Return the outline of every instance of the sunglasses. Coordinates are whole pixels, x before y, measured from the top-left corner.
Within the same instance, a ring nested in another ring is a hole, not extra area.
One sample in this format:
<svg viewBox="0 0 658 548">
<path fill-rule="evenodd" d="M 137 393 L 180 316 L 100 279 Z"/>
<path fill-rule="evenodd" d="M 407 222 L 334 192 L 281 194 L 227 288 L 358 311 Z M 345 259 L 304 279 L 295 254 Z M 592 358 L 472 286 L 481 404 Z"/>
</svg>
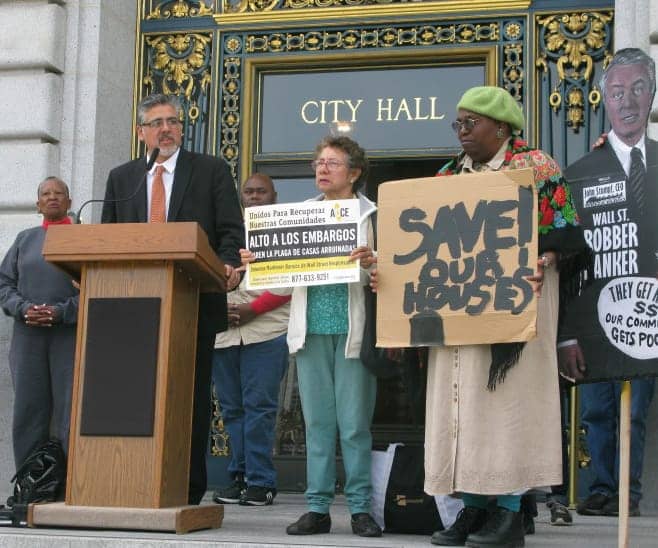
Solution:
<svg viewBox="0 0 658 548">
<path fill-rule="evenodd" d="M 474 118 L 467 117 L 463 121 L 459 120 L 454 121 L 451 125 L 452 129 L 458 134 L 464 129 L 470 132 L 475 127 L 480 120 L 479 118 Z"/>
</svg>

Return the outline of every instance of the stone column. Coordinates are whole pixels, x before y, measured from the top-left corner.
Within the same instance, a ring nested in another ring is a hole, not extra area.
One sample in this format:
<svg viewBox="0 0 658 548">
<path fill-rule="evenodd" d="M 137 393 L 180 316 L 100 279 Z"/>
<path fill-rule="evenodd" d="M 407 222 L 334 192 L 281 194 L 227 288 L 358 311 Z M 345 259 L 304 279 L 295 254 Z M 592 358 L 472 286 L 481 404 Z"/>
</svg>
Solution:
<svg viewBox="0 0 658 548">
<path fill-rule="evenodd" d="M 41 222 L 36 212 L 36 187 L 47 175 L 59 175 L 70 185 L 75 210 L 86 199 L 103 196 L 105 178 L 110 167 L 130 159 L 137 1 L 65 0 L 6 0 L 0 3 L 0 18 L 3 30 L 0 34 L 0 120 L 0 162 L 2 166 L 0 206 L 0 258 L 4 255 L 19 231 Z M 14 472 L 11 444 L 11 423 L 13 396 L 7 361 L 12 320 L 0 313 L 0 504 L 9 494 L 9 481 Z M 89 223 L 93 211 L 89 208 L 82 217 Z"/>
</svg>

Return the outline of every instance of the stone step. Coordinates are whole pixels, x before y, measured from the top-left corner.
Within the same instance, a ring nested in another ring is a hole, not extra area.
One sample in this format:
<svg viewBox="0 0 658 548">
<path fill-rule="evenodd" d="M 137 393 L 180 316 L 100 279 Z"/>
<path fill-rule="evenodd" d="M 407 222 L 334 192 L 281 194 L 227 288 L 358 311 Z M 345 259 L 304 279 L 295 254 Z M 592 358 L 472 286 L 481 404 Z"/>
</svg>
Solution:
<svg viewBox="0 0 658 548">
<path fill-rule="evenodd" d="M 285 528 L 307 510 L 303 496 L 298 494 L 279 494 L 272 506 L 258 507 L 245 507 L 237 505 L 225 505 L 222 528 L 178 535 L 171 533 L 70 529 L 21 529 L 0 527 L 0 548 L 210 548 L 286 548 L 320 547 L 325 548 L 429 548 L 429 536 L 384 534 L 382 538 L 363 538 L 353 535 L 350 527 L 349 514 L 344 497 L 340 496 L 332 507 L 332 529 L 330 534 L 295 537 L 286 535 Z M 536 535 L 526 536 L 526 546 L 536 548 L 546 547 L 613 548 L 617 546 L 617 519 L 609 517 L 587 517 L 574 514 L 574 524 L 569 527 L 554 527 L 549 524 L 550 516 L 544 505 L 540 504 L 540 513 L 536 521 Z M 658 518 L 655 514 L 630 519 L 630 545 L 634 548 L 655 548 L 658 537 Z"/>
</svg>

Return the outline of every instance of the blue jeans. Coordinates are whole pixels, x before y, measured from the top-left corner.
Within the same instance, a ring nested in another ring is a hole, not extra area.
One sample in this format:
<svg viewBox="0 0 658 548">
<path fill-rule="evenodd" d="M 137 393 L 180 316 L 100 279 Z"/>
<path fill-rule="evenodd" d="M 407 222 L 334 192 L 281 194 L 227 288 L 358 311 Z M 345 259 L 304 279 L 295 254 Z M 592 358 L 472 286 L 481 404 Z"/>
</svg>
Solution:
<svg viewBox="0 0 658 548">
<path fill-rule="evenodd" d="M 228 470 L 233 477 L 239 474 L 245 475 L 247 484 L 264 487 L 276 487 L 276 474 L 272 459 L 280 383 L 285 373 L 288 362 L 288 350 L 285 334 L 268 341 L 219 349 L 215 349 L 213 360 L 213 375 L 225 428 L 228 434 L 231 455 Z"/>
<path fill-rule="evenodd" d="M 617 382 L 599 382 L 580 386 L 581 410 L 581 421 L 587 432 L 587 443 L 591 458 L 590 464 L 593 474 L 593 481 L 590 487 L 590 493 L 601 493 L 608 496 L 612 496 L 618 493 L 618 431 L 619 403 L 621 384 Z M 637 379 L 632 381 L 631 414 L 630 498 L 634 502 L 641 500 L 641 479 L 643 463 L 645 438 L 645 424 L 654 389 L 654 378 L 649 379 Z"/>
</svg>

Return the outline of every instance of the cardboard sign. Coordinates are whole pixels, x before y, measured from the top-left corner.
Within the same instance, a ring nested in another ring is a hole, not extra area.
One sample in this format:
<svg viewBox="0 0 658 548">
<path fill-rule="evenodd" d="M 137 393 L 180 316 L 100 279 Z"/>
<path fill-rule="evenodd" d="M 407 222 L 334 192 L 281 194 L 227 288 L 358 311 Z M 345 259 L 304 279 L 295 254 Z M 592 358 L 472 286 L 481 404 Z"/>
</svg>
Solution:
<svg viewBox="0 0 658 548">
<path fill-rule="evenodd" d="M 536 300 L 531 285 L 524 277 L 534 274 L 537 256 L 537 199 L 532 168 L 388 182 L 379 186 L 378 223 L 378 263 L 379 277 L 377 323 L 377 346 L 393 347 L 480 344 L 526 341 L 536 336 Z"/>
<path fill-rule="evenodd" d="M 245 209 L 246 246 L 256 255 L 257 260 L 247 267 L 247 289 L 257 289 L 347 283 L 360 280 L 359 262 L 348 260 L 350 252 L 359 244 L 359 199 L 341 200 L 326 200 L 252 207 Z"/>
</svg>

